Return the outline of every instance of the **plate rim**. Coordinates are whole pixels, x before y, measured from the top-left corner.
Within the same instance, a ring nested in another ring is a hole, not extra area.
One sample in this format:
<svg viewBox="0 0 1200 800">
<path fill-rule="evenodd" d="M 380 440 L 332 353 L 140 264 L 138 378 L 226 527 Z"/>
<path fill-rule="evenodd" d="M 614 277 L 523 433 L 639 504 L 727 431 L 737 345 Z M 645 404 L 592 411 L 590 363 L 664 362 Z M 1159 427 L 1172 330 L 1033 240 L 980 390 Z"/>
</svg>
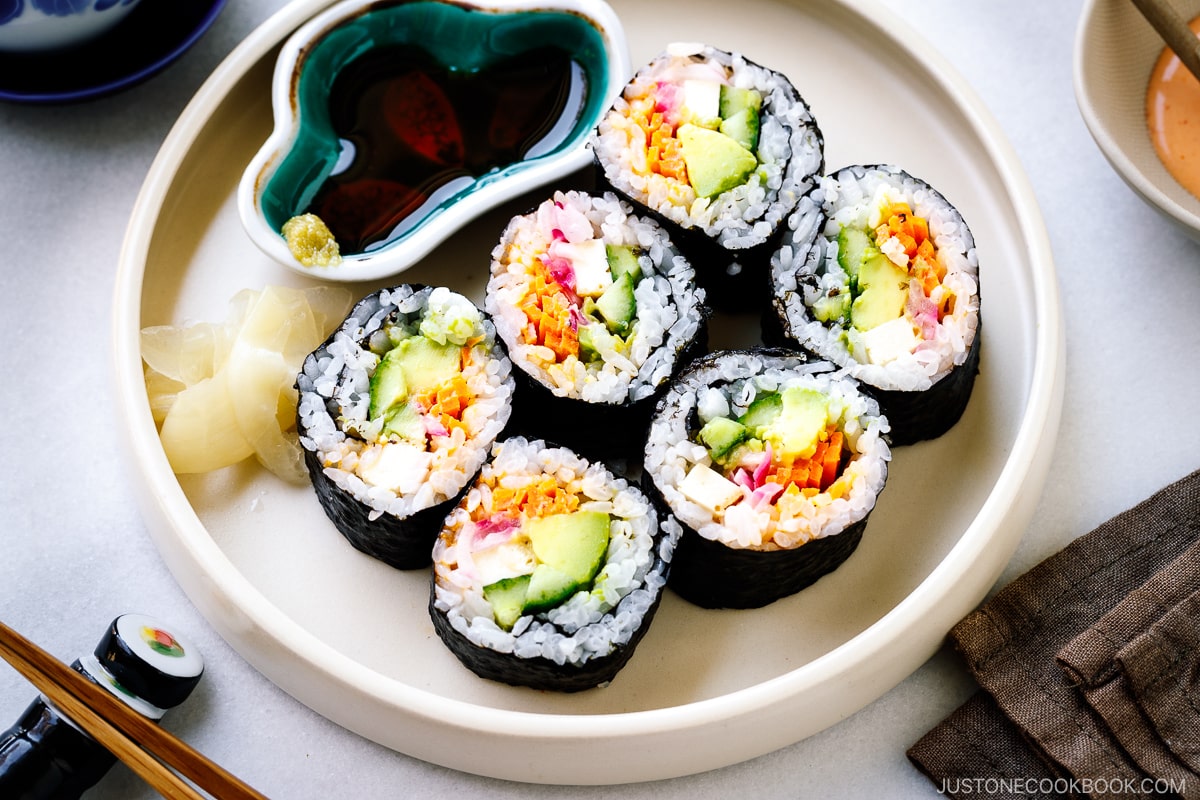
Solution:
<svg viewBox="0 0 1200 800">
<path fill-rule="evenodd" d="M 141 478 L 136 487 L 149 532 L 176 581 L 222 638 L 270 680 L 331 721 L 385 745 L 427 761 L 489 777 L 547 783 L 603 784 L 677 777 L 739 762 L 806 738 L 869 704 L 908 676 L 937 650 L 950 626 L 984 597 L 1009 561 L 1040 498 L 1060 420 L 1064 389 L 1064 325 L 1048 235 L 1032 188 L 1016 154 L 994 118 L 953 66 L 933 48 L 916 49 L 923 37 L 878 0 L 837 0 L 841 10 L 872 26 L 930 74 L 953 100 L 990 156 L 1028 246 L 1034 302 L 1034 357 L 1025 404 L 1010 453 L 978 514 L 932 571 L 898 604 L 850 640 L 790 672 L 727 694 L 670 707 L 612 714 L 569 715 L 503 710 L 449 698 L 391 679 L 335 650 L 267 600 L 219 549 L 188 502 L 157 442 L 142 380 L 138 334 L 145 262 L 162 202 L 199 131 L 233 85 L 304 20 L 337 0 L 294 0 L 266 20 L 231 52 L 195 95 L 165 139 L 136 200 L 119 257 L 113 304 L 113 354 L 124 443 Z M 851 677 L 845 693 L 854 695 L 853 708 L 829 698 L 813 702 L 806 721 L 782 716 L 780 697 L 794 695 L 835 678 Z M 604 754 L 637 748 L 648 752 L 642 761 L 615 771 L 556 760 L 584 742 L 602 763 Z M 774 729 L 747 745 L 717 748 L 699 729 L 757 718 L 756 730 Z M 910 630 L 899 620 L 938 620 L 902 662 L 878 657 Z M 393 745 L 396 733 L 359 714 L 368 704 L 377 710 L 381 703 L 406 717 L 408 746 Z M 493 752 L 470 766 L 447 755 L 446 743 L 462 743 L 462 736 L 484 736 Z M 272 669 L 255 638 L 265 634 L 279 648 L 298 660 L 291 671 Z M 653 751 L 684 731 L 697 734 L 686 751 L 666 760 Z M 205 584 L 182 569 L 190 562 L 206 575 L 221 574 L 221 585 Z M 519 755 L 535 747 L 542 763 L 535 769 Z M 781 720 L 779 726 L 762 725 L 763 718 Z M 810 0 L 783 0 L 788 5 L 802 5 Z"/>
</svg>

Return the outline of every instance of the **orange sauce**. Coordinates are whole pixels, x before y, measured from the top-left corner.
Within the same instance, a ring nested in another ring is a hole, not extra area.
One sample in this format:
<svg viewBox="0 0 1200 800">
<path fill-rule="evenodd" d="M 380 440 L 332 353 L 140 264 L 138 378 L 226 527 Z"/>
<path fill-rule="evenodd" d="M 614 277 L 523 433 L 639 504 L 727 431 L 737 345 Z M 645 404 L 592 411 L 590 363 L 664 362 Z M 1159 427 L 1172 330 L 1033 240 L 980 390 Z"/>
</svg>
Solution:
<svg viewBox="0 0 1200 800">
<path fill-rule="evenodd" d="M 1146 114 L 1148 127 L 1157 155 L 1172 176 L 1193 195 L 1200 197 L 1200 83 L 1169 48 L 1164 48 L 1153 70 L 1147 91 Z M 1188 23 L 1192 30 L 1200 35 L 1200 16 Z"/>
</svg>

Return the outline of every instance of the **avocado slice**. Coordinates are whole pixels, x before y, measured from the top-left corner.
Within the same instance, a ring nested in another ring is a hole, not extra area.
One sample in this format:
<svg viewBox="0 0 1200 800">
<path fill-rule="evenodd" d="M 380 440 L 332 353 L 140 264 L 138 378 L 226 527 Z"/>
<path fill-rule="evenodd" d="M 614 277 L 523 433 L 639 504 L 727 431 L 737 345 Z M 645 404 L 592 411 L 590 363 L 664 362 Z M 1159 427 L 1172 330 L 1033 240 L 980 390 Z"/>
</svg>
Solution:
<svg viewBox="0 0 1200 800">
<path fill-rule="evenodd" d="M 720 463 L 730 451 L 747 437 L 748 432 L 745 426 L 737 421 L 724 417 L 715 417 L 701 427 L 697 435 L 698 440 L 708 448 L 714 461 Z"/>
<path fill-rule="evenodd" d="M 606 324 L 593 320 L 587 324 L 581 324 L 577 331 L 580 347 L 580 359 L 587 363 L 602 359 L 602 348 L 609 349 L 620 349 L 621 342 L 607 329 Z M 593 306 L 592 315 L 596 314 Z"/>
<path fill-rule="evenodd" d="M 851 305 L 850 318 L 852 325 L 860 331 L 867 331 L 877 326 L 900 317 L 907 301 L 908 291 L 908 272 L 881 253 L 862 263 L 858 280 L 860 292 Z"/>
<path fill-rule="evenodd" d="M 634 283 L 630 273 L 623 273 L 613 283 L 595 302 L 595 310 L 602 319 L 610 332 L 620 336 L 626 335 L 632 326 L 636 311 L 636 303 L 634 293 Z"/>
<path fill-rule="evenodd" d="M 759 163 L 754 154 L 725 134 L 690 124 L 683 124 L 677 132 L 690 182 L 699 197 L 712 197 L 744 183 Z"/>
<path fill-rule="evenodd" d="M 578 356 L 583 362 L 588 363 L 602 359 L 596 341 L 596 337 L 602 326 L 595 324 L 581 324 L 577 331 L 580 351 Z"/>
<path fill-rule="evenodd" d="M 461 347 L 453 344 L 439 344 L 422 335 L 417 335 L 401 341 L 388 356 L 397 351 L 410 393 L 418 393 L 428 391 L 440 385 L 461 371 Z"/>
<path fill-rule="evenodd" d="M 424 445 L 426 441 L 426 431 L 422 415 L 412 403 L 404 402 L 394 405 L 384 414 L 383 435 L 394 435 L 419 445 Z"/>
<path fill-rule="evenodd" d="M 394 349 L 387 352 L 370 377 L 369 392 L 368 419 L 374 420 L 382 416 L 394 405 L 406 402 L 408 395 L 408 385 L 405 378 L 401 355 L 398 350 Z"/>
<path fill-rule="evenodd" d="M 530 574 L 501 579 L 483 588 L 484 599 L 491 605 L 497 623 L 506 630 L 510 630 L 524 612 L 526 601 L 531 580 Z"/>
<path fill-rule="evenodd" d="M 809 458 L 815 451 L 820 433 L 828 424 L 827 400 L 819 391 L 803 387 L 787 387 L 781 394 L 781 408 L 779 416 L 769 426 L 766 435 L 783 458 Z"/>
<path fill-rule="evenodd" d="M 627 273 L 631 275 L 631 279 L 635 285 L 641 279 L 642 274 L 637 252 L 633 247 L 622 245 L 614 245 L 608 244 L 606 248 L 607 261 L 611 275 L 614 281 L 618 280 L 622 274 Z"/>
<path fill-rule="evenodd" d="M 590 582 L 599 570 L 606 554 L 609 542 L 611 519 L 607 513 L 591 511 L 578 511 L 573 513 L 557 514 L 530 520 L 524 527 L 523 533 L 529 538 L 534 554 L 539 562 L 567 574 L 581 585 Z"/>
</svg>

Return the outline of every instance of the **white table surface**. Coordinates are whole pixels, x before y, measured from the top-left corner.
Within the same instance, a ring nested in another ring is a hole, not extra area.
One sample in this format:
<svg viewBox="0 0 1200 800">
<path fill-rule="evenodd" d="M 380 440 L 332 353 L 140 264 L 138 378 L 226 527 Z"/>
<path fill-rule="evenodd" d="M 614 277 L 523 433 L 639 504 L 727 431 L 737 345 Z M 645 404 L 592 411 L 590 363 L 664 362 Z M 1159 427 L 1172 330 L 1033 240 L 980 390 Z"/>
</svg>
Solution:
<svg viewBox="0 0 1200 800">
<path fill-rule="evenodd" d="M 0 618 L 66 661 L 90 650 L 112 617 L 127 611 L 146 610 L 190 633 L 206 658 L 206 676 L 187 703 L 170 714 L 164 725 L 272 798 L 413 797 L 561 798 L 567 790 L 480 778 L 418 761 L 347 732 L 298 703 L 256 672 L 215 633 L 173 581 L 146 532 L 118 453 L 109 346 L 114 271 L 127 219 L 147 170 L 169 128 L 204 79 L 241 39 L 284 4 L 284 0 L 231 0 L 211 30 L 182 59 L 148 82 L 112 97 L 74 105 L 39 107 L 0 103 L 0 336 L 8 365 L 0 405 L 6 431 L 0 477 Z M 1200 466 L 1200 429 L 1194 411 L 1200 392 L 1200 250 L 1143 204 L 1109 169 L 1077 114 L 1072 87 L 1072 51 L 1081 0 L 1007 3 L 960 0 L 886 0 L 954 64 L 997 118 L 1031 178 L 1052 241 L 1064 306 L 1067 347 L 1065 410 L 1048 483 L 1031 523 L 999 586 L 1104 520 Z M 620 787 L 622 798 L 935 797 L 937 789 L 905 759 L 905 749 L 960 704 L 975 688 L 954 653 L 945 649 L 876 702 L 825 732 L 753 761 L 690 777 Z M 0 665 L 0 726 L 16 718 L 36 693 L 14 671 Z M 100 800 L 157 796 L 120 764 L 87 797 Z M 613 788 L 571 788 L 575 798 L 612 797 Z"/>
</svg>

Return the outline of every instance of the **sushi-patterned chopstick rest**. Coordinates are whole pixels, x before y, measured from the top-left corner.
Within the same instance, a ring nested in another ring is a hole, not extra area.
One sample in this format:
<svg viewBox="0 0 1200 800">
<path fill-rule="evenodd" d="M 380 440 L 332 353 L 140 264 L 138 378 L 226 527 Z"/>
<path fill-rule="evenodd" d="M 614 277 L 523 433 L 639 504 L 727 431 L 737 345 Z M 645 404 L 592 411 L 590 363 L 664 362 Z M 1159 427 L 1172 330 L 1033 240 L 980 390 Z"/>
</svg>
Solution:
<svg viewBox="0 0 1200 800">
<path fill-rule="evenodd" d="M 915 744 L 907 755 L 947 796 L 977 795 L 984 785 L 1040 790 L 1047 786 L 1077 791 L 1086 786 L 1144 787 L 1171 783 L 1170 777 L 1151 773 L 1120 746 L 1117 737 L 1088 703 L 1079 686 L 1065 674 L 1055 657 L 1147 581 L 1162 580 L 1176 560 L 1200 540 L 1200 474 L 1198 470 L 1078 539 L 1002 589 L 994 598 L 960 622 L 949 634 L 986 696 L 977 696 Z M 1183 784 L 1187 797 L 1200 797 L 1200 774 Z M 1053 778 L 1051 784 L 1036 784 L 1039 774 Z M 1197 650 L 1188 655 L 1193 671 L 1197 663 Z M 990 714 L 986 704 L 993 702 L 1000 713 Z"/>
<path fill-rule="evenodd" d="M 116 756 L 167 798 L 203 798 L 171 768 L 220 800 L 267 800 L 264 796 L 154 723 L 170 708 L 184 700 L 202 676 L 203 662 L 198 653 L 143 614 L 127 614 L 115 619 L 93 655 L 86 656 L 67 666 L 8 626 L 0 622 L 0 657 L 9 662 L 42 693 L 19 722 L 0 739 L 0 794 L 11 792 L 29 800 L 77 798 L 104 775 Z M 30 718 L 37 722 L 33 733 L 23 727 Z M 88 734 L 81 737 L 75 726 Z"/>
</svg>

